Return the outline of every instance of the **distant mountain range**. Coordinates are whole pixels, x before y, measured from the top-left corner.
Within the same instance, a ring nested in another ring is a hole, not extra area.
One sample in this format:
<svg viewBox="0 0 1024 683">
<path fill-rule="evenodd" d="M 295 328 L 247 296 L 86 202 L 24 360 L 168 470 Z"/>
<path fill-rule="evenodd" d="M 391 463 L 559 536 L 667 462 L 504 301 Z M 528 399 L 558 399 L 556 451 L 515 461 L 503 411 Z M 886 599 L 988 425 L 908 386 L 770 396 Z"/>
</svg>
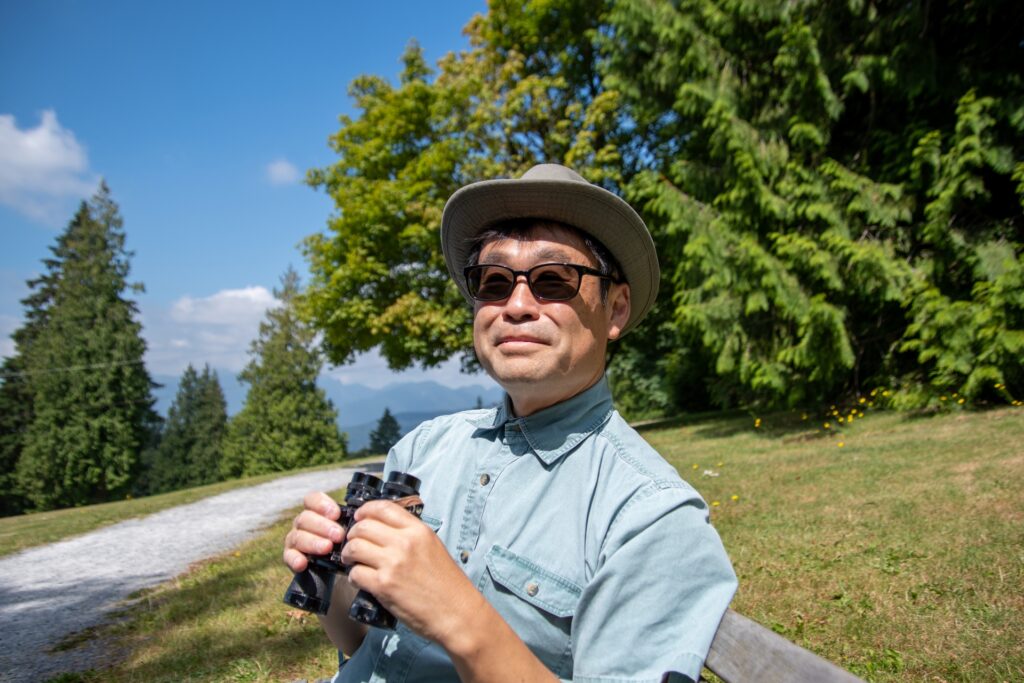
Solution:
<svg viewBox="0 0 1024 683">
<path fill-rule="evenodd" d="M 404 434 L 426 419 L 483 405 L 492 406 L 502 399 L 503 391 L 488 379 L 482 379 L 481 383 L 462 387 L 447 387 L 432 381 L 393 383 L 380 388 L 373 388 L 358 384 L 343 384 L 330 378 L 322 377 L 317 383 L 324 389 L 338 411 L 339 428 L 349 434 L 349 448 L 356 451 L 368 445 L 370 433 L 376 426 L 385 409 L 389 409 L 398 421 Z M 237 381 L 236 374 L 218 370 L 218 376 L 226 398 L 229 416 L 238 413 L 244 402 L 247 386 Z M 165 417 L 177 391 L 178 377 L 154 376 L 154 380 L 163 386 L 154 391 L 157 411 Z"/>
</svg>

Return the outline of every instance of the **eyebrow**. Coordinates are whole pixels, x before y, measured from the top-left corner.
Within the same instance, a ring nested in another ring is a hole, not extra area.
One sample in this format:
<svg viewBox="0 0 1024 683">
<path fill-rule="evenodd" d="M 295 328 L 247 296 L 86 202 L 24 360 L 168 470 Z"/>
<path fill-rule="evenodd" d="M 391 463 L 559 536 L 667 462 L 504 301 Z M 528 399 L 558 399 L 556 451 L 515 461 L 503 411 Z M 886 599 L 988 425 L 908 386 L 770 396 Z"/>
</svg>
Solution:
<svg viewBox="0 0 1024 683">
<path fill-rule="evenodd" d="M 547 247 L 533 254 L 539 263 L 548 261 L 567 262 L 571 261 L 570 254 L 566 251 L 552 247 Z M 488 254 L 486 258 L 481 257 L 479 263 L 489 265 L 500 265 L 509 260 L 510 256 L 509 252 L 496 249 Z"/>
</svg>

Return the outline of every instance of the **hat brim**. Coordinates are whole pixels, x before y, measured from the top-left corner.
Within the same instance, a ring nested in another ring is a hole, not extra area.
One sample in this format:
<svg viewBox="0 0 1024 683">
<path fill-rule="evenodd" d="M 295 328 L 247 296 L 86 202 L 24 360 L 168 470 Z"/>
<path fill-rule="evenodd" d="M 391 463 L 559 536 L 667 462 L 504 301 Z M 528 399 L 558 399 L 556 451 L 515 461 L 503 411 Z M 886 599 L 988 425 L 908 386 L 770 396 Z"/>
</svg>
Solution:
<svg viewBox="0 0 1024 683">
<path fill-rule="evenodd" d="M 441 231 L 442 248 L 447 267 L 463 296 L 472 304 L 463 273 L 475 237 L 484 230 L 502 221 L 519 218 L 532 218 L 552 220 L 567 224 L 593 236 L 603 244 L 617 260 L 630 287 L 631 314 L 622 331 L 623 335 L 634 327 L 653 307 L 658 291 L 660 272 L 655 246 L 650 234 L 642 220 L 628 203 L 609 191 L 589 183 L 569 180 L 520 178 L 481 181 L 461 188 L 452 195 L 444 208 Z"/>
</svg>

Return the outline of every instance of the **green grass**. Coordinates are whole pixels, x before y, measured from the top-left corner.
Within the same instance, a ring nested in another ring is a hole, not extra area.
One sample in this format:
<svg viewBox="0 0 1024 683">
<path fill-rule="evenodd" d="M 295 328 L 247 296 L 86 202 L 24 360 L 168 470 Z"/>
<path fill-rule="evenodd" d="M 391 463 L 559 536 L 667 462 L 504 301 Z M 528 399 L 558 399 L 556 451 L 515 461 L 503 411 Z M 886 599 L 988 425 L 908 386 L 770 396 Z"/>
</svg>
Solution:
<svg viewBox="0 0 1024 683">
<path fill-rule="evenodd" d="M 155 513 L 168 508 L 193 502 L 238 488 L 254 485 L 281 477 L 282 472 L 222 482 L 200 487 L 141 498 L 75 508 L 0 518 L 0 557 L 28 548 L 57 541 L 119 522 Z M 380 457 L 349 460 L 287 473 L 289 474 L 346 466 L 355 466 Z"/>
<path fill-rule="evenodd" d="M 1024 409 L 1003 409 L 922 417 L 879 412 L 845 425 L 842 435 L 798 414 L 765 415 L 756 429 L 753 416 L 708 416 L 682 419 L 643 429 L 643 433 L 712 504 L 712 516 L 739 574 L 740 586 L 733 608 L 870 681 L 1024 681 L 1024 441 Z M 279 602 L 291 575 L 280 561 L 281 543 L 293 511 L 281 523 L 239 550 L 196 567 L 186 576 L 143 594 L 124 620 L 104 632 L 129 654 L 110 669 L 66 679 L 84 681 L 285 681 L 326 677 L 335 668 L 335 656 L 314 619 Z"/>
</svg>

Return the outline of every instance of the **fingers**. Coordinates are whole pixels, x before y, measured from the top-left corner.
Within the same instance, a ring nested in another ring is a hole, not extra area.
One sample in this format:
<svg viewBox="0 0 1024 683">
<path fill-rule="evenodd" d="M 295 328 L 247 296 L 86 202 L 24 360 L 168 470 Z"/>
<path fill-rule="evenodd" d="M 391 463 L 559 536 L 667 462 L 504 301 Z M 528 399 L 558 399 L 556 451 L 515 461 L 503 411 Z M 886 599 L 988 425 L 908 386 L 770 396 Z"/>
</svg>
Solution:
<svg viewBox="0 0 1024 683">
<path fill-rule="evenodd" d="M 335 543 L 340 542 L 345 536 L 344 530 L 338 523 L 310 510 L 306 510 L 297 515 L 293 522 L 293 529 L 305 531 L 323 538 L 328 539 Z"/>
<path fill-rule="evenodd" d="M 356 512 L 354 518 L 356 522 L 368 519 L 375 519 L 389 526 L 397 528 L 405 528 L 421 523 L 419 519 L 401 506 L 389 500 L 377 500 L 365 503 Z"/>
<path fill-rule="evenodd" d="M 340 516 L 340 508 L 337 503 L 323 492 L 309 492 L 304 498 L 304 507 L 308 510 L 313 511 L 331 520 L 338 520 Z"/>
<path fill-rule="evenodd" d="M 323 555 L 330 552 L 334 544 L 343 541 L 345 534 L 344 530 L 336 521 L 340 515 L 340 508 L 330 497 L 321 492 L 311 492 L 304 497 L 304 505 L 306 509 L 299 513 L 293 521 L 293 528 L 285 537 L 283 559 L 286 565 L 295 572 L 304 571 L 308 565 L 307 555 Z"/>
</svg>

